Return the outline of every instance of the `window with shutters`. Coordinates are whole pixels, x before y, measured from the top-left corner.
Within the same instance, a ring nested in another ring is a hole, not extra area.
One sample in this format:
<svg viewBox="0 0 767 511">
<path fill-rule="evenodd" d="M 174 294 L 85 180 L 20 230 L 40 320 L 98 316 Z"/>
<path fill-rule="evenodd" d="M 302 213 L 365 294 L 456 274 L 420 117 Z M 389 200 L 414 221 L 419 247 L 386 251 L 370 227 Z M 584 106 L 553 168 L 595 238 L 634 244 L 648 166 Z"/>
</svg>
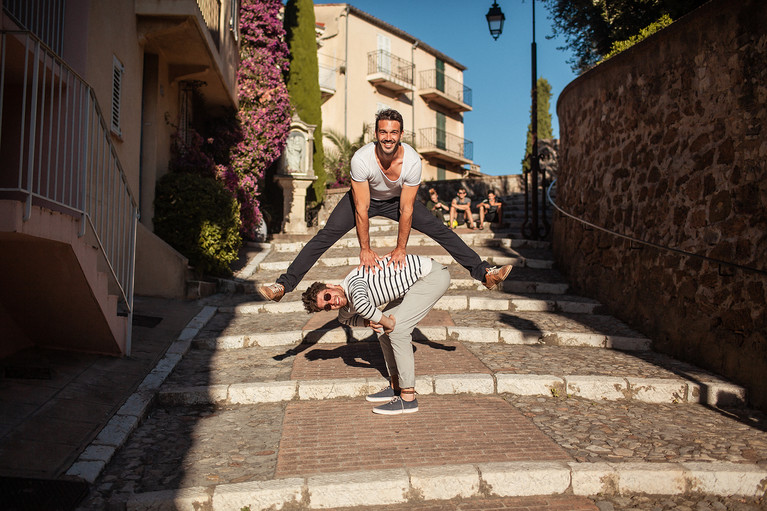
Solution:
<svg viewBox="0 0 767 511">
<path fill-rule="evenodd" d="M 113 80 L 112 97 L 111 120 L 111 131 L 116 135 L 121 136 L 121 88 L 124 71 L 124 65 L 118 60 L 116 56 L 113 56 Z"/>
</svg>

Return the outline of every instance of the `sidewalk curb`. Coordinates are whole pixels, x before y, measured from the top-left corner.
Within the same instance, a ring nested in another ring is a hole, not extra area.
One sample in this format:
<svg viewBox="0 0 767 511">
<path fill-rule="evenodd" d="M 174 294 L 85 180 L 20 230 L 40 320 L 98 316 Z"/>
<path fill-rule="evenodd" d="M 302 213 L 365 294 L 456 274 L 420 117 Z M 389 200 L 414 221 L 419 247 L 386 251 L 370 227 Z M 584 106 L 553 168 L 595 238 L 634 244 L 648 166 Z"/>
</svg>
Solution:
<svg viewBox="0 0 767 511">
<path fill-rule="evenodd" d="M 445 500 L 471 497 L 557 495 L 571 493 L 578 496 L 631 494 L 639 492 L 656 495 L 677 495 L 704 489 L 709 494 L 721 496 L 733 495 L 751 497 L 764 495 L 764 482 L 767 477 L 767 469 L 754 465 L 719 462 L 645 463 L 503 462 L 421 467 L 325 474 L 311 476 L 228 484 L 135 494 L 127 501 L 127 511 L 145 511 L 157 509 L 239 509 L 248 506 L 252 509 L 281 508 L 289 504 L 300 504 L 308 508 L 342 507 L 384 505 L 427 500 Z"/>
<path fill-rule="evenodd" d="M 650 403 L 684 403 L 736 406 L 746 403 L 746 389 L 727 382 L 696 382 L 680 379 L 597 376 L 516 374 L 500 372 L 494 373 L 419 375 L 416 379 L 416 391 L 422 395 L 453 395 L 467 393 L 483 395 L 509 394 L 531 396 L 565 395 L 596 401 L 630 401 Z M 301 400 L 321 400 L 339 398 L 361 397 L 380 389 L 387 382 L 383 377 L 316 380 L 290 380 L 166 388 L 156 396 L 163 405 L 231 404 L 254 404 Z"/>
<path fill-rule="evenodd" d="M 147 375 L 134 393 L 126 401 L 66 472 L 66 476 L 81 479 L 93 484 L 117 451 L 146 416 L 154 402 L 161 385 L 191 346 L 191 340 L 215 314 L 218 308 L 206 305 L 187 325 L 181 332 L 176 340 L 170 345 L 165 354 Z"/>
</svg>

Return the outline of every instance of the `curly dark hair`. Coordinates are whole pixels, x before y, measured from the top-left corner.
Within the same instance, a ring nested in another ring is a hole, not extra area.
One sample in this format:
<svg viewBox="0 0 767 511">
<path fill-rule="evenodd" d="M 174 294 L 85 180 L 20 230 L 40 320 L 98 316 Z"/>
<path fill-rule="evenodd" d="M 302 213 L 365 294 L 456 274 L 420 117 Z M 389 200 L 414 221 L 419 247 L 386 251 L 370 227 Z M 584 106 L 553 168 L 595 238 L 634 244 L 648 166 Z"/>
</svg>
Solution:
<svg viewBox="0 0 767 511">
<path fill-rule="evenodd" d="M 384 109 L 377 112 L 375 120 L 375 127 L 376 133 L 378 130 L 378 125 L 380 120 L 390 120 L 399 122 L 400 126 L 400 132 L 403 132 L 404 128 L 404 123 L 402 115 L 397 111 L 393 109 Z"/>
<path fill-rule="evenodd" d="M 313 313 L 320 312 L 322 309 L 317 306 L 316 301 L 318 294 L 328 288 L 325 283 L 318 282 L 314 282 L 302 295 L 303 304 L 308 313 Z"/>
</svg>

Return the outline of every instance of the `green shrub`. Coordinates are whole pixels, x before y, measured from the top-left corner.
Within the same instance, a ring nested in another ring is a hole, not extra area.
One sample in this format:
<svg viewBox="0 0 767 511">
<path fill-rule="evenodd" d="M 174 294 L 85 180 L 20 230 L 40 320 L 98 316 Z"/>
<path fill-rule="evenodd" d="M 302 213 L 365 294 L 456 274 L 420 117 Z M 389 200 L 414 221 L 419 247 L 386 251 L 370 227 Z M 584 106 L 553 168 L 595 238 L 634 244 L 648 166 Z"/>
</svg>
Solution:
<svg viewBox="0 0 767 511">
<path fill-rule="evenodd" d="M 672 18 L 667 14 L 665 14 L 655 22 L 642 29 L 639 34 L 633 36 L 626 40 L 621 41 L 617 41 L 612 44 L 610 52 L 605 55 L 599 62 L 600 63 L 620 53 L 665 27 L 671 25 L 673 22 Z"/>
<path fill-rule="evenodd" d="M 204 177 L 192 174 L 168 173 L 158 181 L 156 188 L 154 225 L 155 233 L 186 257 L 199 274 L 224 275 L 231 275 L 230 263 L 236 259 L 242 242 L 239 232 L 240 222 L 238 203 L 220 182 L 211 177 Z"/>
</svg>

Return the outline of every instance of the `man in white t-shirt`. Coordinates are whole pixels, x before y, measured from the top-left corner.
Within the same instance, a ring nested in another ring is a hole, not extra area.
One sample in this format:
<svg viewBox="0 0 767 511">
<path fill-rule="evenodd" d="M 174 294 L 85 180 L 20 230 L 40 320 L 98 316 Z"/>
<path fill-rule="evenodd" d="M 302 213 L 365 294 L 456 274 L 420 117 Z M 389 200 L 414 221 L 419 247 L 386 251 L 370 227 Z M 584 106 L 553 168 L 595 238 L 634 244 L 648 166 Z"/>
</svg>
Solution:
<svg viewBox="0 0 767 511">
<path fill-rule="evenodd" d="M 416 197 L 421 180 L 421 158 L 412 147 L 401 142 L 404 123 L 401 114 L 393 109 L 379 111 L 376 117 L 375 141 L 365 145 L 356 152 L 351 161 L 352 188 L 339 202 L 329 217 L 325 226 L 302 249 L 284 274 L 273 284 L 259 286 L 258 291 L 265 299 L 279 301 L 285 293 L 295 289 L 304 276 L 325 251 L 355 226 L 360 246 L 360 267 L 374 272 L 381 268 L 381 260 L 388 258 L 386 265 L 394 265 L 395 269 L 406 265 L 406 246 L 412 228 L 424 233 L 446 249 L 455 260 L 470 272 L 473 278 L 484 283 L 488 289 L 492 289 L 509 275 L 512 266 L 492 267 L 465 244 L 461 238 L 436 218 Z M 370 247 L 369 218 L 382 215 L 399 223 L 396 247 L 382 258 Z"/>
</svg>

